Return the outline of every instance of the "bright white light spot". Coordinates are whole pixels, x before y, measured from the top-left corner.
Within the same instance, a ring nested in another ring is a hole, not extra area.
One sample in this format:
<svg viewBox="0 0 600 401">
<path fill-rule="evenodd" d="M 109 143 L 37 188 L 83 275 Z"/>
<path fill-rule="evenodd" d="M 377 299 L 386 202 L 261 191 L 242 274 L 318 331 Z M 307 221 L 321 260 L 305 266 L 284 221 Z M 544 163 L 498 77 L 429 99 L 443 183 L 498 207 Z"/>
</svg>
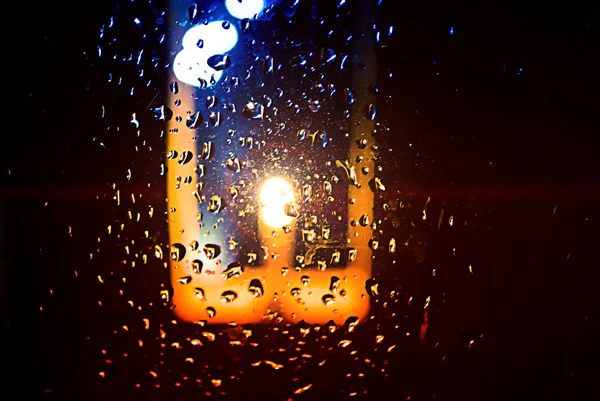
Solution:
<svg viewBox="0 0 600 401">
<path fill-rule="evenodd" d="M 264 8 L 265 4 L 264 0 L 225 0 L 225 4 L 227 9 L 232 16 L 239 19 L 249 18 L 253 18 L 255 14 L 259 14 Z"/>
<path fill-rule="evenodd" d="M 281 227 L 291 223 L 294 218 L 285 214 L 285 204 L 294 201 L 294 196 L 293 191 L 289 183 L 281 177 L 274 177 L 267 180 L 263 185 L 260 192 L 260 202 L 262 206 L 261 211 L 261 220 L 270 227 Z"/>
<path fill-rule="evenodd" d="M 190 28 L 184 35 L 182 42 L 183 49 L 175 56 L 173 67 L 175 75 L 179 81 L 198 87 L 202 87 L 201 82 L 204 81 L 208 87 L 212 86 L 211 79 L 214 75 L 214 83 L 218 82 L 222 78 L 223 71 L 217 71 L 210 67 L 207 63 L 208 58 L 217 54 L 224 54 L 232 49 L 236 44 L 238 40 L 238 34 L 234 26 L 230 24 L 226 30 L 223 26 L 223 21 L 215 21 L 206 25 L 202 24 Z M 202 47 L 198 47 L 198 43 L 202 40 Z"/>
</svg>

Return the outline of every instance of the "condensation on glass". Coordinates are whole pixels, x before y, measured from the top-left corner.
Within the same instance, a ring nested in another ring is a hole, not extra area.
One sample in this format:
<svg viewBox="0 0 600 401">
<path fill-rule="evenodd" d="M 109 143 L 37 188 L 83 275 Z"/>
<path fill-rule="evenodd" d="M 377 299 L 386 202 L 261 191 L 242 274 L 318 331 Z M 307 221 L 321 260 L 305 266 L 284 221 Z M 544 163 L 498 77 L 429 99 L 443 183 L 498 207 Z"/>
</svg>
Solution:
<svg viewBox="0 0 600 401">
<path fill-rule="evenodd" d="M 314 55 L 285 43 L 286 37 L 278 37 L 274 22 L 264 16 L 273 10 L 262 0 L 219 0 L 202 8 L 185 2 L 172 1 L 168 20 L 171 28 L 168 104 L 174 115 L 166 123 L 168 218 L 171 244 L 170 261 L 173 312 L 183 321 L 212 323 L 333 322 L 340 324 L 365 320 L 368 314 L 370 298 L 367 283 L 371 276 L 375 169 L 372 138 L 375 112 L 374 95 L 367 88 L 374 83 L 376 66 L 371 35 L 365 33 L 369 12 L 360 13 L 353 51 L 361 63 L 346 64 L 329 49 L 312 49 Z M 335 87 L 336 75 L 345 73 L 350 78 L 348 87 Z M 297 94 L 309 91 L 323 94 L 312 97 Z"/>
</svg>

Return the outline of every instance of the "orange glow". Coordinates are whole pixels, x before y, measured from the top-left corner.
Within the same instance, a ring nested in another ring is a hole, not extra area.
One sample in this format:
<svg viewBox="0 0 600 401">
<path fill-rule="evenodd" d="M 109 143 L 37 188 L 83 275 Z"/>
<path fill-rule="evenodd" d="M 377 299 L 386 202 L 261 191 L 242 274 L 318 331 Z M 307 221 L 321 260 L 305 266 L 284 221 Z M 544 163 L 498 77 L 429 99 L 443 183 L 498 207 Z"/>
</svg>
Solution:
<svg viewBox="0 0 600 401">
<path fill-rule="evenodd" d="M 362 174 L 353 174 L 348 185 L 347 197 L 348 210 L 347 243 L 342 246 L 353 256 L 344 268 L 297 269 L 294 233 L 285 233 L 282 226 L 287 225 L 299 231 L 292 213 L 283 213 L 283 207 L 294 201 L 294 189 L 284 177 L 269 177 L 255 196 L 258 210 L 258 228 L 261 245 L 268 250 L 269 255 L 259 268 L 248 268 L 241 274 L 222 274 L 231 262 L 226 255 L 208 255 L 203 250 L 207 244 L 216 243 L 224 254 L 237 245 L 235 233 L 226 232 L 217 225 L 203 226 L 203 213 L 223 213 L 218 189 L 200 181 L 205 167 L 198 164 L 211 153 L 226 152 L 207 142 L 198 144 L 197 138 L 200 131 L 188 128 L 185 112 L 193 113 L 197 108 L 195 101 L 201 91 L 179 81 L 177 94 L 169 93 L 169 105 L 178 104 L 172 111 L 183 118 L 171 118 L 167 123 L 167 153 L 176 151 L 178 156 L 166 159 L 168 214 L 171 255 L 164 255 L 160 247 L 155 247 L 155 256 L 160 259 L 168 257 L 174 294 L 171 300 L 168 290 L 161 290 L 162 301 L 172 303 L 173 311 L 180 320 L 187 322 L 205 321 L 210 324 L 248 323 L 293 323 L 303 321 L 310 324 L 324 324 L 332 320 L 338 327 L 350 320 L 354 324 L 366 320 L 370 306 L 370 299 L 365 284 L 372 272 L 372 251 L 369 243 L 373 238 L 373 228 L 368 222 L 374 222 L 374 195 L 368 183 L 375 182 L 379 191 L 386 189 L 375 177 L 374 151 L 371 145 L 375 124 L 361 112 L 374 101 L 374 96 L 367 91 L 354 105 L 350 127 L 348 161 L 361 160 Z M 374 77 L 365 72 L 356 71 L 355 87 L 367 87 L 374 82 Z M 262 286 L 261 293 L 249 290 L 250 283 L 257 279 Z M 217 185 L 226 189 L 235 184 L 234 178 Z M 368 58 L 369 67 L 365 71 L 375 71 L 374 57 Z M 178 81 L 170 68 L 169 82 Z M 333 287 L 332 276 L 337 276 L 339 282 Z M 369 291 L 377 295 L 377 283 Z M 192 153 L 192 162 L 182 156 Z M 176 248 L 174 244 L 182 244 L 184 251 Z M 391 253 L 395 251 L 395 242 L 390 245 Z M 353 224 L 360 219 L 366 224 Z M 310 276 L 309 282 L 302 278 L 306 275 Z M 225 220 L 233 214 L 223 214 Z"/>
<path fill-rule="evenodd" d="M 259 215 L 259 234 L 263 246 L 267 247 L 269 255 L 278 254 L 278 258 L 268 257 L 259 268 L 229 277 L 221 274 L 227 266 L 219 257 L 206 257 L 204 229 L 198 227 L 198 213 L 205 213 L 206 202 L 201 209 L 193 190 L 198 183 L 194 163 L 179 164 L 177 157 L 167 161 L 167 186 L 170 240 L 171 244 L 181 244 L 189 249 L 197 247 L 198 251 L 186 251 L 184 257 L 180 258 L 179 250 L 172 245 L 169 259 L 171 270 L 171 281 L 175 291 L 171 301 L 168 290 L 161 290 L 161 296 L 165 302 L 173 301 L 174 311 L 180 320 L 191 322 L 205 320 L 209 323 L 227 324 L 233 321 L 239 324 L 250 323 L 297 322 L 303 320 L 311 324 L 323 324 L 332 321 L 341 326 L 352 316 L 363 322 L 369 310 L 369 298 L 365 289 L 365 281 L 371 277 L 371 264 L 372 252 L 368 244 L 373 235 L 371 226 L 350 225 L 351 218 L 366 215 L 372 220 L 374 200 L 368 185 L 371 175 L 358 176 L 360 187 L 349 185 L 348 190 L 348 209 L 349 220 L 347 233 L 348 247 L 356 249 L 356 257 L 342 270 L 295 270 L 295 252 L 292 234 L 285 234 L 280 226 L 287 224 L 294 225 L 293 219 L 286 215 L 281 216 L 287 221 L 264 220 Z M 180 154 L 192 148 L 194 132 L 186 128 L 185 123 L 172 119 L 168 124 L 169 131 L 177 129 L 179 133 L 167 135 L 167 149 L 176 151 Z M 267 191 L 261 194 L 268 207 L 274 192 L 282 195 L 275 207 L 294 199 L 287 182 L 280 178 L 271 178 Z M 194 109 L 192 89 L 182 84 L 177 98 L 182 101 L 182 108 L 188 110 Z M 350 161 L 362 155 L 364 160 L 372 160 L 372 150 L 350 146 Z M 261 296 L 257 296 L 248 290 L 251 279 L 258 279 L 266 292 Z M 225 290 L 232 290 L 237 296 L 228 303 L 222 296 Z M 330 290 L 332 275 L 340 278 L 339 289 Z M 184 186 L 177 177 L 188 177 L 192 178 L 190 184 Z M 155 247 L 155 257 L 162 259 L 164 254 L 160 247 Z M 349 140 L 353 143 L 364 135 L 355 132 Z M 225 250 L 229 239 L 222 235 L 221 249 Z M 309 283 L 301 281 L 304 275 L 310 275 Z M 288 267 L 283 276 L 282 267 Z M 195 260 L 202 260 L 201 267 Z M 370 290 L 377 293 L 376 287 Z M 275 300 L 274 293 L 279 294 Z"/>
</svg>

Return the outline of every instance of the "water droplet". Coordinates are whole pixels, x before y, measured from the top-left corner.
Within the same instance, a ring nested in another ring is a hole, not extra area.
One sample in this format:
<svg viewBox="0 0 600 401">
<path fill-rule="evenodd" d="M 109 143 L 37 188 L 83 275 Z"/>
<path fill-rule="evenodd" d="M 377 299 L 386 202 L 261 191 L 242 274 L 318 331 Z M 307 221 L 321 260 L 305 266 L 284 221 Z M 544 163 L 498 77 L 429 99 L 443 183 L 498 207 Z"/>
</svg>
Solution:
<svg viewBox="0 0 600 401">
<path fill-rule="evenodd" d="M 219 246 L 215 244 L 206 244 L 203 249 L 204 253 L 209 260 L 211 260 L 219 256 L 221 252 L 220 246 Z"/>
<path fill-rule="evenodd" d="M 202 288 L 198 287 L 195 287 L 193 291 L 195 297 L 201 300 L 201 301 L 205 301 L 206 300 L 204 291 Z"/>
<path fill-rule="evenodd" d="M 347 104 L 352 104 L 356 101 L 352 92 L 349 88 L 345 88 L 344 93 L 345 91 L 345 96 Z"/>
<path fill-rule="evenodd" d="M 213 318 L 216 314 L 216 312 L 215 308 L 211 307 L 207 307 L 206 309 L 207 315 L 208 313 L 209 318 Z"/>
<path fill-rule="evenodd" d="M 192 261 L 192 268 L 194 273 L 196 274 L 200 274 L 202 273 L 203 263 L 201 260 L 197 259 L 196 259 Z"/>
<path fill-rule="evenodd" d="M 292 296 L 297 298 L 298 297 L 301 295 L 301 289 L 297 287 L 295 287 L 291 289 L 290 293 Z"/>
<path fill-rule="evenodd" d="M 160 291 L 160 294 L 161 298 L 164 302 L 168 302 L 173 296 L 174 294 L 174 290 L 172 286 L 170 284 L 167 289 L 164 289 Z"/>
<path fill-rule="evenodd" d="M 329 294 L 325 294 L 324 296 L 323 294 L 322 300 L 325 306 L 329 307 L 330 306 L 335 303 L 335 298 L 333 295 Z"/>
<path fill-rule="evenodd" d="M 293 202 L 286 202 L 284 205 L 284 211 L 287 216 L 294 217 L 298 217 L 299 213 L 297 207 L 297 205 Z"/>
<path fill-rule="evenodd" d="M 178 261 L 178 262 L 182 260 L 185 256 L 186 252 L 186 248 L 181 244 L 180 243 L 176 243 L 171 246 L 171 251 L 170 256 L 171 254 L 171 260 Z"/>
<path fill-rule="evenodd" d="M 261 281 L 258 279 L 252 279 L 249 284 L 248 290 L 252 295 L 253 298 L 260 297 L 264 294 L 264 290 Z"/>
<path fill-rule="evenodd" d="M 360 217 L 360 223 L 363 227 L 367 227 L 370 223 L 369 215 L 365 214 Z"/>
<path fill-rule="evenodd" d="M 213 127 L 217 127 L 221 125 L 223 121 L 222 116 L 220 112 L 211 112 L 209 119 L 210 119 L 210 123 Z"/>
<path fill-rule="evenodd" d="M 205 160 L 210 160 L 208 159 L 212 158 L 213 154 L 212 142 L 208 141 L 210 142 L 204 142 L 200 156 L 201 158 Z"/>
<path fill-rule="evenodd" d="M 163 253 L 162 249 L 159 245 L 155 245 L 154 251 L 155 253 L 155 257 L 158 259 L 162 259 L 163 257 Z"/>
<path fill-rule="evenodd" d="M 225 270 L 223 271 L 222 276 L 228 278 L 226 279 L 230 279 L 234 277 L 240 277 L 242 274 L 244 269 L 243 268 L 242 264 L 239 262 L 234 262 L 229 264 Z"/>
<path fill-rule="evenodd" d="M 231 64 L 231 58 L 227 55 L 220 54 L 216 54 L 208 58 L 207 63 L 211 68 L 217 71 L 221 71 L 227 69 Z"/>
<path fill-rule="evenodd" d="M 317 237 L 316 233 L 314 229 L 302 229 L 302 238 L 305 243 L 311 243 L 315 241 Z"/>
<path fill-rule="evenodd" d="M 321 107 L 321 105 L 319 101 L 317 100 L 313 100 L 309 102 L 309 109 L 314 113 L 318 112 Z"/>
<path fill-rule="evenodd" d="M 170 83 L 169 87 L 171 91 L 171 93 L 176 94 L 179 92 L 179 88 L 178 83 L 177 81 L 174 81 Z"/>
<path fill-rule="evenodd" d="M 360 184 L 358 182 L 355 167 L 350 164 L 349 161 L 344 161 L 336 160 L 336 166 L 343 169 L 350 183 L 354 185 L 359 188 L 360 188 Z"/>
<path fill-rule="evenodd" d="M 264 106 L 261 104 L 253 102 L 248 102 L 245 106 L 242 112 L 242 114 L 245 118 L 250 119 L 263 119 L 264 115 Z"/>
<path fill-rule="evenodd" d="M 308 184 L 305 184 L 303 187 L 302 191 L 303 197 L 305 202 L 310 200 L 310 199 L 312 196 L 312 185 Z"/>
<path fill-rule="evenodd" d="M 350 333 L 351 332 L 354 331 L 355 327 L 358 325 L 359 321 L 358 317 L 356 316 L 351 316 L 346 320 L 345 325 Z"/>
<path fill-rule="evenodd" d="M 226 167 L 230 170 L 236 173 L 238 173 L 241 169 L 241 163 L 237 157 L 230 157 L 226 162 Z"/>
<path fill-rule="evenodd" d="M 230 27 L 230 23 L 227 21 L 223 21 L 222 25 L 223 29 L 229 29 Z"/>
<path fill-rule="evenodd" d="M 321 51 L 320 57 L 321 61 L 321 65 L 324 66 L 331 63 L 336 59 L 336 55 L 334 51 L 330 48 L 322 48 Z"/>
<path fill-rule="evenodd" d="M 329 290 L 334 293 L 336 293 L 339 287 L 341 281 L 339 277 L 335 276 L 332 276 L 330 282 Z"/>
<path fill-rule="evenodd" d="M 247 263 L 250 264 L 255 263 L 258 258 L 258 256 L 256 252 L 248 252 L 247 255 L 248 260 Z"/>
<path fill-rule="evenodd" d="M 307 63 L 306 58 L 304 55 L 298 55 L 296 56 L 295 56 L 290 59 L 290 63 L 292 67 L 304 66 Z"/>
<path fill-rule="evenodd" d="M 208 95 L 205 104 L 208 109 L 210 109 L 218 105 L 219 102 L 217 97 L 213 95 Z"/>
<path fill-rule="evenodd" d="M 273 73 L 274 67 L 274 61 L 272 57 L 270 56 L 266 56 L 264 61 L 263 62 L 263 74 L 267 75 Z"/>
<path fill-rule="evenodd" d="M 173 114 L 172 110 L 168 107 L 163 105 L 163 106 L 155 108 L 154 109 L 154 117 L 159 120 L 164 121 L 170 121 L 173 115 Z"/>
<path fill-rule="evenodd" d="M 249 18 L 243 18 L 241 22 L 241 26 L 242 32 L 246 33 L 249 32 L 251 26 L 251 22 Z"/>
<path fill-rule="evenodd" d="M 390 254 L 394 254 L 396 251 L 396 242 L 395 238 L 391 238 L 389 242 L 389 245 L 388 250 Z"/>
<path fill-rule="evenodd" d="M 187 150 L 183 152 L 178 160 L 178 163 L 181 165 L 187 164 L 188 162 L 192 160 L 193 156 L 193 152 Z"/>
<path fill-rule="evenodd" d="M 238 296 L 239 295 L 235 292 L 231 290 L 225 290 L 220 296 L 220 302 L 225 303 L 230 303 L 236 300 Z"/>
<path fill-rule="evenodd" d="M 357 255 L 357 249 L 353 248 L 349 248 L 348 251 L 348 258 L 349 262 L 353 262 L 356 259 Z"/>
<path fill-rule="evenodd" d="M 340 251 L 336 250 L 331 254 L 331 260 L 329 263 L 332 265 L 339 265 L 342 259 L 342 254 Z"/>
<path fill-rule="evenodd" d="M 195 25 L 199 23 L 201 15 L 201 11 L 198 9 L 198 5 L 196 4 L 192 4 L 188 9 L 188 16 L 190 24 Z"/>
<path fill-rule="evenodd" d="M 341 58 L 340 65 L 340 70 L 343 70 L 345 67 L 347 61 L 349 57 L 348 54 L 344 54 Z"/>
<path fill-rule="evenodd" d="M 202 114 L 198 110 L 197 112 L 193 114 L 188 116 L 186 120 L 186 126 L 190 129 L 195 129 L 199 127 L 204 121 Z"/>
<path fill-rule="evenodd" d="M 369 181 L 369 185 L 370 189 L 374 192 L 381 192 L 385 191 L 386 187 L 385 186 L 379 177 L 375 177 Z"/>
<path fill-rule="evenodd" d="M 306 275 L 304 275 L 301 277 L 301 281 L 305 287 L 306 286 L 310 283 L 310 277 Z"/>
<path fill-rule="evenodd" d="M 370 296 L 378 295 L 378 284 L 374 278 L 370 278 L 366 280 L 365 284 L 365 288 L 367 292 Z"/>
<path fill-rule="evenodd" d="M 209 211 L 215 214 L 219 212 L 221 210 L 222 206 L 222 197 L 218 195 L 215 195 L 210 198 L 208 208 Z"/>
<path fill-rule="evenodd" d="M 167 155 L 167 159 L 171 160 L 177 157 L 178 156 L 178 152 L 174 150 L 171 150 Z"/>
<path fill-rule="evenodd" d="M 369 104 L 371 105 L 368 105 L 365 111 L 365 117 L 371 121 L 375 119 L 376 115 L 376 106 L 373 104 Z"/>
<path fill-rule="evenodd" d="M 192 277 L 188 275 L 189 276 L 184 276 L 179 278 L 178 281 L 179 283 L 184 284 L 188 284 L 192 281 Z"/>
</svg>

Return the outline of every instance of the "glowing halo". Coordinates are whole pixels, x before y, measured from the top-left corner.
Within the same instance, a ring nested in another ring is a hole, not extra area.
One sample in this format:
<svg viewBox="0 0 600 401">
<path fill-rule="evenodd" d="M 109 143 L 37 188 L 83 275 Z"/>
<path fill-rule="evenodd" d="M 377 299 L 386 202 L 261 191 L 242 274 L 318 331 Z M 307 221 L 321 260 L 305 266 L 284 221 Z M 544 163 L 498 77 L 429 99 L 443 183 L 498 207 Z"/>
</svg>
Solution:
<svg viewBox="0 0 600 401">
<path fill-rule="evenodd" d="M 295 219 L 285 213 L 285 204 L 294 201 L 294 194 L 291 185 L 285 179 L 278 177 L 273 177 L 265 181 L 260 191 L 261 217 L 261 221 L 271 227 L 281 227 L 292 222 Z"/>
<path fill-rule="evenodd" d="M 265 0 L 225 0 L 225 4 L 227 9 L 232 16 L 239 19 L 252 18 L 263 10 L 265 6 Z"/>
<path fill-rule="evenodd" d="M 173 64 L 173 70 L 175 75 L 178 80 L 187 84 L 198 87 L 211 87 L 211 77 L 214 77 L 214 83 L 217 83 L 223 75 L 223 71 L 218 71 L 210 67 L 207 61 L 211 56 L 218 54 L 224 54 L 232 49 L 238 41 L 238 33 L 232 24 L 225 24 L 225 21 L 215 21 L 205 25 L 201 24 L 191 28 L 183 35 L 182 44 L 183 49 L 176 55 Z"/>
</svg>

